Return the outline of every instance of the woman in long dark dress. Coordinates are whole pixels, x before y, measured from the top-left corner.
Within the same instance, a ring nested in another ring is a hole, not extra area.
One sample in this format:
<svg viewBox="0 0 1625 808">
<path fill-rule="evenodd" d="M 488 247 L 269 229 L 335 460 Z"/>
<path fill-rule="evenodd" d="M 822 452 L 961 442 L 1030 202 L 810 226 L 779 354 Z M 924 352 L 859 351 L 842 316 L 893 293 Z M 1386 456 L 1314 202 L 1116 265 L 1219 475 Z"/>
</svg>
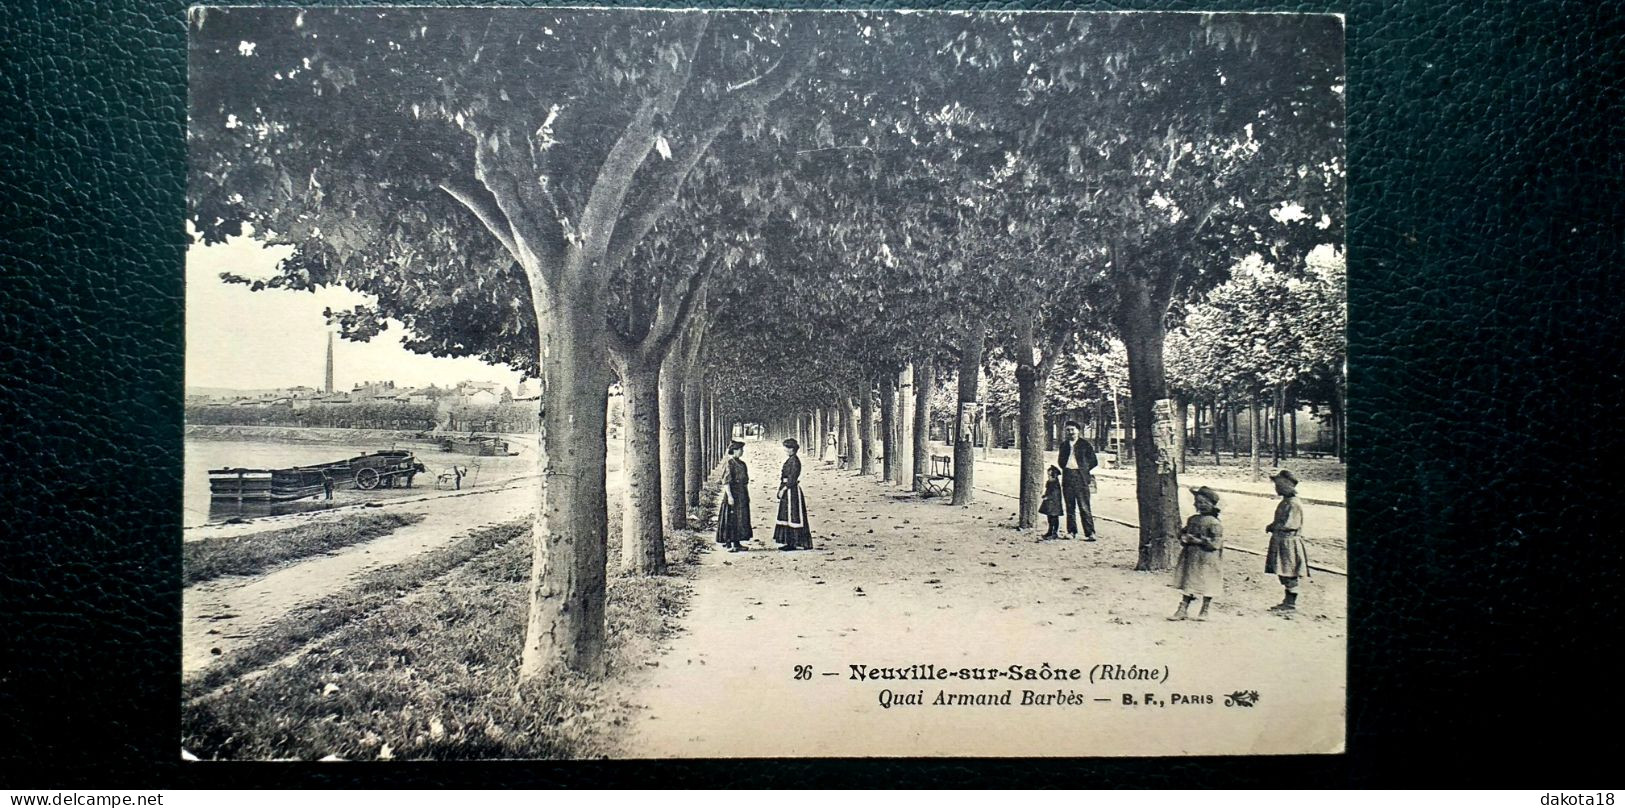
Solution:
<svg viewBox="0 0 1625 808">
<path fill-rule="evenodd" d="M 779 490 L 779 504 L 776 518 L 774 539 L 780 546 L 781 550 L 813 549 L 804 496 L 799 484 L 801 462 L 798 456 L 799 444 L 795 438 L 784 440 L 787 457 L 781 472 L 781 482 Z"/>
<path fill-rule="evenodd" d="M 748 469 L 742 458 L 744 443 L 734 440 L 729 447 L 720 488 L 720 499 L 717 521 L 717 542 L 728 547 L 730 552 L 738 552 L 744 549 L 742 545 L 753 537 L 751 518 Z"/>
</svg>

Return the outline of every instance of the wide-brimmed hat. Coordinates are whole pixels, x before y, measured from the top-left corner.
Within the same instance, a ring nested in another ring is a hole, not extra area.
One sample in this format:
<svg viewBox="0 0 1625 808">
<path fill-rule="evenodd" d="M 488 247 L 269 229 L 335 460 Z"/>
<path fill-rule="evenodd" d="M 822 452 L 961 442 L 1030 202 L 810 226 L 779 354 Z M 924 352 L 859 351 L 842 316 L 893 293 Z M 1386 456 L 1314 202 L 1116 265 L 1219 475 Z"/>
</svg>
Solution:
<svg viewBox="0 0 1625 808">
<path fill-rule="evenodd" d="M 788 438 L 783 441 L 784 447 L 792 449 L 799 449 L 799 442 L 794 438 Z"/>
<path fill-rule="evenodd" d="M 1207 486 L 1201 486 L 1189 489 L 1195 496 L 1205 498 L 1215 505 L 1219 504 L 1219 495 L 1211 488 Z"/>
<path fill-rule="evenodd" d="M 1275 470 L 1270 476 L 1270 479 L 1283 478 L 1287 480 L 1294 485 L 1297 485 L 1299 481 L 1293 472 L 1284 468 Z"/>
<path fill-rule="evenodd" d="M 741 450 L 746 446 L 742 441 L 735 440 L 730 442 L 728 449 L 729 453 L 736 450 Z"/>
</svg>

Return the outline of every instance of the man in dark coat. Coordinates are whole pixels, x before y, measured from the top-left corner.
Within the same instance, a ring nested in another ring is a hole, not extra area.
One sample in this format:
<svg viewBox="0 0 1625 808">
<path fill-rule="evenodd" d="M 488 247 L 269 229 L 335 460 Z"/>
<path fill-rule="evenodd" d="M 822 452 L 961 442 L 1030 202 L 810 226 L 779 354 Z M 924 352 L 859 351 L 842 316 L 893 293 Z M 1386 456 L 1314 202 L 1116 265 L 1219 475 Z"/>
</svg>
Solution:
<svg viewBox="0 0 1625 808">
<path fill-rule="evenodd" d="M 1061 443 L 1056 464 L 1062 471 L 1062 496 L 1066 512 L 1067 533 L 1069 538 L 1076 538 L 1080 516 L 1086 541 L 1095 541 L 1096 529 L 1090 502 L 1089 484 L 1091 472 L 1097 465 L 1096 454 L 1092 447 L 1080 434 L 1080 425 L 1075 421 L 1068 420 L 1065 425 L 1065 436 Z"/>
</svg>

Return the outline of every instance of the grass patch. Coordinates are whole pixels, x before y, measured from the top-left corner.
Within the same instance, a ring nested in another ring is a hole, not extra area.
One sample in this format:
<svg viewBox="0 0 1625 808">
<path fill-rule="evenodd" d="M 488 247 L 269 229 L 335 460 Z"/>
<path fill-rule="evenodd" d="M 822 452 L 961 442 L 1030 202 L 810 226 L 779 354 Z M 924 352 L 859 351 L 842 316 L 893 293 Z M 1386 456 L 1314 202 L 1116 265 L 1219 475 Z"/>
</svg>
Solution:
<svg viewBox="0 0 1625 808">
<path fill-rule="evenodd" d="M 530 536 L 530 521 L 526 519 L 472 531 L 468 535 L 449 544 L 414 556 L 403 562 L 370 572 L 352 586 L 294 610 L 261 631 L 261 641 L 231 653 L 183 684 L 183 699 L 195 699 L 252 671 L 266 666 L 351 622 L 376 612 L 410 592 L 483 554 L 516 538 Z M 525 546 L 528 554 L 528 542 L 518 542 Z"/>
<path fill-rule="evenodd" d="M 183 582 L 190 585 L 230 575 L 254 575 L 279 564 L 329 552 L 384 536 L 399 528 L 422 521 L 426 515 L 422 513 L 371 513 L 352 516 L 336 521 L 324 521 L 247 535 L 209 538 L 185 543 L 183 550 Z"/>
<path fill-rule="evenodd" d="M 266 662 L 286 657 L 296 634 L 318 639 L 292 662 L 264 669 L 251 679 L 240 680 L 246 659 L 229 660 L 237 672 L 211 670 L 205 677 L 214 687 L 192 686 L 183 713 L 183 747 L 203 759 L 319 759 L 332 754 L 345 759 L 577 759 L 609 756 L 633 708 L 615 695 L 621 680 L 648 662 L 665 638 L 678 631 L 691 592 L 686 577 L 710 544 L 707 532 L 695 531 L 672 536 L 667 551 L 674 575 L 662 577 L 611 576 L 607 596 L 607 675 L 602 681 L 561 674 L 539 683 L 519 685 L 518 666 L 525 627 L 531 559 L 528 521 L 491 529 L 504 537 L 449 567 L 450 558 L 371 591 L 387 603 L 364 596 L 333 605 L 346 614 L 342 621 L 324 611 L 292 619 L 278 650 L 253 654 Z M 619 520 L 611 519 L 609 557 L 618 558 Z M 315 620 L 331 627 L 291 628 Z M 441 569 L 437 578 L 425 579 L 431 568 Z"/>
</svg>

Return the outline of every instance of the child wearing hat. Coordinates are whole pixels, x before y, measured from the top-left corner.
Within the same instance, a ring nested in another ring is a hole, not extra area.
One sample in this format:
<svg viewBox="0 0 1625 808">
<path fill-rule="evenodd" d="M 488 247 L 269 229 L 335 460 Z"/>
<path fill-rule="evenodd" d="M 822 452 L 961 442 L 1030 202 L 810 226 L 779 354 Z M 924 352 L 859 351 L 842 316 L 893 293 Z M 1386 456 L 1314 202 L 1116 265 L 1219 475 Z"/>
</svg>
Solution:
<svg viewBox="0 0 1625 808">
<path fill-rule="evenodd" d="M 1213 597 L 1223 595 L 1223 529 L 1219 519 L 1218 494 L 1206 485 L 1192 490 L 1196 512 L 1189 518 L 1180 535 L 1182 548 L 1176 571 L 1176 585 L 1184 594 L 1176 612 L 1169 620 L 1180 621 L 1190 619 L 1188 609 L 1197 596 L 1203 597 L 1201 609 L 1195 620 L 1206 620 Z"/>
<path fill-rule="evenodd" d="M 731 553 L 744 550 L 742 542 L 749 541 L 753 536 L 751 521 L 748 468 L 742 459 L 745 443 L 733 440 L 728 447 L 728 458 L 725 464 L 721 484 L 717 522 L 717 542 L 727 547 Z"/>
<path fill-rule="evenodd" d="M 1050 540 L 1059 538 L 1059 517 L 1064 513 L 1061 486 L 1061 471 L 1057 466 L 1049 465 L 1047 472 L 1047 479 L 1040 506 L 1038 511 L 1047 517 L 1048 523 L 1048 531 L 1040 537 L 1039 541 Z"/>
<path fill-rule="evenodd" d="M 1266 573 L 1277 575 L 1285 590 L 1284 601 L 1269 610 L 1276 612 L 1290 612 L 1295 610 L 1300 580 L 1310 576 L 1307 553 L 1301 534 L 1303 522 L 1303 510 L 1296 497 L 1297 478 L 1290 470 L 1280 469 L 1270 476 L 1277 493 L 1282 497 L 1273 520 L 1266 529 L 1271 537 L 1266 560 Z"/>
</svg>

